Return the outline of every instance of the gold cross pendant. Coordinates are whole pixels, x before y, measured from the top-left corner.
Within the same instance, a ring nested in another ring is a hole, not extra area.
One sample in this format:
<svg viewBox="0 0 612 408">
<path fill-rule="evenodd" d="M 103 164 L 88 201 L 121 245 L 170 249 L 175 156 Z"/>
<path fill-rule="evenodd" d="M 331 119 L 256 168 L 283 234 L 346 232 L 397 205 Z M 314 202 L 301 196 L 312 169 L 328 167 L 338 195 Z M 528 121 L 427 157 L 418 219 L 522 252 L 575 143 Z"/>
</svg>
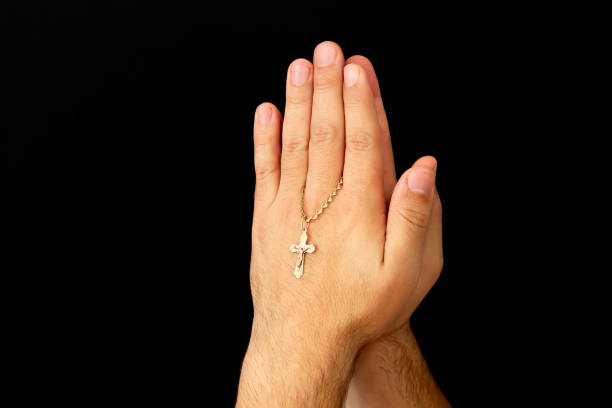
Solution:
<svg viewBox="0 0 612 408">
<path fill-rule="evenodd" d="M 314 252 L 315 248 L 314 244 L 307 244 L 308 236 L 305 228 L 303 232 L 302 232 L 299 244 L 292 244 L 290 247 L 290 251 L 298 254 L 297 262 L 295 267 L 294 274 L 297 279 L 301 278 L 303 274 L 304 258 L 305 254 Z"/>
</svg>

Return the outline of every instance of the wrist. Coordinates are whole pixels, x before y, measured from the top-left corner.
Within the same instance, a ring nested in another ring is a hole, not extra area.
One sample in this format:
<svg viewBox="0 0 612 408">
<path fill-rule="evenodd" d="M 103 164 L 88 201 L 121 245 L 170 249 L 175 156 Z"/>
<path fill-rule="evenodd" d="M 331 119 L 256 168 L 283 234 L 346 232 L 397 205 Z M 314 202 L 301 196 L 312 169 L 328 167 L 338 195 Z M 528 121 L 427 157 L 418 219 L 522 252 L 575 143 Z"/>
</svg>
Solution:
<svg viewBox="0 0 612 408">
<path fill-rule="evenodd" d="M 450 406 L 435 382 L 429 370 L 410 327 L 406 325 L 398 331 L 363 348 L 358 357 L 354 369 L 354 375 L 349 385 L 346 404 L 346 408 L 400 406 L 430 406 L 445 407 Z"/>
<path fill-rule="evenodd" d="M 412 332 L 407 326 L 392 334 L 367 345 L 361 350 L 355 363 L 354 374 L 350 383 L 346 407 L 379 406 L 398 406 L 404 403 L 394 384 L 397 380 L 394 376 L 399 375 L 397 362 L 401 361 L 402 370 L 409 367 L 408 363 L 418 351 L 411 347 L 414 343 L 414 338 Z"/>
<path fill-rule="evenodd" d="M 347 341 L 345 337 L 308 331 L 291 330 L 291 325 L 285 325 L 283 330 L 271 331 L 258 330 L 254 327 L 248 349 L 243 362 L 239 388 L 238 406 L 271 406 L 289 404 L 287 400 L 275 402 L 274 397 L 291 395 L 296 396 L 296 400 L 308 400 L 317 394 L 325 394 L 329 396 L 329 406 L 339 406 L 346 392 L 358 346 L 353 342 Z"/>
<path fill-rule="evenodd" d="M 318 371 L 325 372 L 332 370 L 350 371 L 359 349 L 358 343 L 339 333 L 333 333 L 325 331 L 305 330 L 303 326 L 294 326 L 290 324 L 285 324 L 278 330 L 253 330 L 245 358 L 246 363 L 256 362 L 258 369 L 276 373 L 285 372 L 292 369 L 308 372 L 314 372 Z"/>
</svg>

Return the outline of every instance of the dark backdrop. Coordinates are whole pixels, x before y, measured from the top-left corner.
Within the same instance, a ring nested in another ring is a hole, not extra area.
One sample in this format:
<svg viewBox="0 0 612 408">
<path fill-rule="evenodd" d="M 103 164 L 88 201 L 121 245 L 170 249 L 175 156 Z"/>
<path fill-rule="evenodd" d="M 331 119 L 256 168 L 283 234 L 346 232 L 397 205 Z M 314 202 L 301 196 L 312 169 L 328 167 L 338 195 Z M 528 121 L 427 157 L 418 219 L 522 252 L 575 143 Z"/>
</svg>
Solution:
<svg viewBox="0 0 612 408">
<path fill-rule="evenodd" d="M 547 60 L 556 44 L 542 38 L 529 12 L 514 20 L 509 10 L 490 10 L 486 18 L 470 8 L 447 8 L 391 10 L 374 4 L 345 6 L 329 3 L 283 6 L 235 2 L 213 7 L 187 2 L 137 4 L 83 1 L 68 5 L 8 7 L 3 27 L 2 127 L 3 200 L 12 205 L 6 216 L 18 225 L 6 249 L 20 261 L 11 269 L 24 283 L 21 309 L 30 316 L 23 325 L 34 334 L 21 336 L 44 376 L 66 379 L 47 391 L 76 400 L 178 400 L 220 398 L 219 406 L 231 406 L 235 397 L 241 360 L 248 342 L 252 312 L 248 281 L 253 188 L 251 131 L 254 109 L 260 102 L 271 101 L 282 109 L 287 65 L 297 57 L 311 58 L 314 45 L 323 40 L 338 41 L 346 56 L 362 54 L 374 61 L 390 123 L 398 173 L 404 172 L 419 155 L 431 154 L 439 158 L 439 189 L 444 207 L 445 266 L 441 279 L 414 315 L 413 327 L 433 374 L 452 403 L 458 406 L 488 405 L 491 397 L 507 402 L 540 385 L 540 367 L 546 365 L 545 345 L 534 332 L 546 325 L 547 310 L 527 307 L 535 290 L 525 281 L 541 260 L 524 261 L 532 238 L 540 233 L 520 214 L 546 174 L 518 169 L 540 161 L 538 146 L 548 143 L 540 124 L 532 121 L 543 113 L 544 93 L 556 92 Z M 536 360 L 526 356 L 542 352 Z"/>
</svg>

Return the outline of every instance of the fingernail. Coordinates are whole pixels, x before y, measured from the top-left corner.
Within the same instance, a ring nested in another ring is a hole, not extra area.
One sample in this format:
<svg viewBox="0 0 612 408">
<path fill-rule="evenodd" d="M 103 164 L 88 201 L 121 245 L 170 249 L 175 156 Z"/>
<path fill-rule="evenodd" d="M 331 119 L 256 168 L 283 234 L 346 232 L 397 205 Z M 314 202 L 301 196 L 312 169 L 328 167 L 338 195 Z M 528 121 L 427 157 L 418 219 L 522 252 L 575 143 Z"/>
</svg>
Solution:
<svg viewBox="0 0 612 408">
<path fill-rule="evenodd" d="M 309 71 L 307 67 L 303 65 L 299 64 L 297 64 L 292 67 L 291 76 L 291 80 L 294 85 L 299 86 L 303 85 L 307 80 L 308 79 Z"/>
<path fill-rule="evenodd" d="M 333 63 L 335 59 L 336 55 L 336 48 L 328 44 L 324 44 L 317 47 L 315 51 L 315 62 L 317 66 L 322 67 L 327 66 Z"/>
<path fill-rule="evenodd" d="M 428 195 L 432 193 L 434 182 L 434 174 L 430 171 L 422 169 L 417 168 L 413 168 L 409 175 L 407 180 L 408 188 L 414 192 Z"/>
<path fill-rule="evenodd" d="M 257 108 L 256 112 L 256 116 L 258 123 L 263 124 L 267 124 L 270 120 L 272 115 L 272 111 L 269 105 L 267 104 L 262 104 Z"/>
<path fill-rule="evenodd" d="M 355 84 L 359 76 L 359 69 L 355 65 L 351 64 L 344 66 L 344 82 L 347 87 L 349 87 Z"/>
</svg>

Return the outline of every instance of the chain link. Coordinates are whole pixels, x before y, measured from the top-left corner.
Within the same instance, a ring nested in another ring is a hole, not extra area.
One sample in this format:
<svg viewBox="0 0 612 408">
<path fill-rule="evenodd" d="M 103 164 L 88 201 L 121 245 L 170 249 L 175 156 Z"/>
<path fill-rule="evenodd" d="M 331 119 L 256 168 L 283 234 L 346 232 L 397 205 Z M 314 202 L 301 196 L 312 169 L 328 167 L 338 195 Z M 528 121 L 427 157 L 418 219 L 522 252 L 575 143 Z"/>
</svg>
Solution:
<svg viewBox="0 0 612 408">
<path fill-rule="evenodd" d="M 302 195 L 300 208 L 302 217 L 301 222 L 301 228 L 306 231 L 310 222 L 317 219 L 329 205 L 342 187 L 343 185 L 343 176 L 338 181 L 335 189 L 328 197 L 319 207 L 312 216 L 308 217 L 305 215 L 304 204 L 304 188 L 302 191 Z M 304 224 L 306 225 L 304 228 Z"/>
</svg>

